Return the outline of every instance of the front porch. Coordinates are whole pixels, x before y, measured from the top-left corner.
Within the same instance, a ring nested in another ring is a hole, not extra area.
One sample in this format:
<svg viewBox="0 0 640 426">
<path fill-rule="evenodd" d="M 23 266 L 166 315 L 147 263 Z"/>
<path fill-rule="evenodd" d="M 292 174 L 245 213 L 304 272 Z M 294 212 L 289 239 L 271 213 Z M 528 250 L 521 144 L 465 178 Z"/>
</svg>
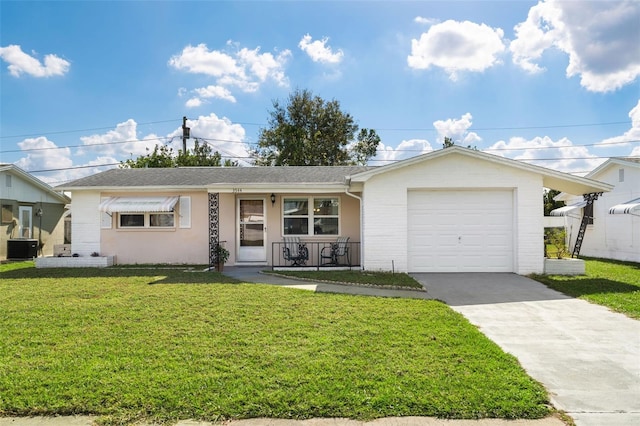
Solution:
<svg viewBox="0 0 640 426">
<path fill-rule="evenodd" d="M 343 241 L 339 242 L 335 239 L 330 241 L 326 240 L 320 241 L 296 241 L 295 243 L 282 241 L 272 242 L 271 253 L 271 266 L 272 270 L 335 270 L 337 269 L 354 270 L 360 269 L 360 242 Z"/>
</svg>

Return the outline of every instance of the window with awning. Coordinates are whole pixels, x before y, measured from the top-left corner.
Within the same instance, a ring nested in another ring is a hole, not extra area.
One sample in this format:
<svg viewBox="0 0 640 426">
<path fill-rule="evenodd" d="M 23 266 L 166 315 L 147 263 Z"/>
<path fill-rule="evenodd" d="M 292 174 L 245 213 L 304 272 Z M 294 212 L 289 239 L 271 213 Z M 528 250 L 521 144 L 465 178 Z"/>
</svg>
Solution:
<svg viewBox="0 0 640 426">
<path fill-rule="evenodd" d="M 640 216 L 640 197 L 623 203 L 612 206 L 609 210 L 609 214 L 629 214 L 633 215 Z"/>
<path fill-rule="evenodd" d="M 582 201 L 577 203 L 566 206 L 550 211 L 550 215 L 553 216 L 567 216 L 576 211 L 580 209 L 585 207 L 588 203 L 586 201 Z"/>
<path fill-rule="evenodd" d="M 131 213 L 168 212 L 173 212 L 176 204 L 177 204 L 180 196 L 171 196 L 167 197 L 110 197 L 102 201 L 99 206 L 99 211 L 107 213 L 120 213 L 124 212 Z"/>
</svg>

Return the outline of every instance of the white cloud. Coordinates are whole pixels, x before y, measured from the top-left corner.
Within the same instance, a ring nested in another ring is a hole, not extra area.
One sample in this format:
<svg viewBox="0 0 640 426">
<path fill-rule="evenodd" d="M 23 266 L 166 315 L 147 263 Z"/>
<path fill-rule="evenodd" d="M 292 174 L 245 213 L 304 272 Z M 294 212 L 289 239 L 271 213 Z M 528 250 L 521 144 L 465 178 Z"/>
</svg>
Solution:
<svg viewBox="0 0 640 426">
<path fill-rule="evenodd" d="M 630 111 L 628 115 L 631 119 L 631 128 L 622 135 L 605 139 L 596 146 L 599 148 L 609 148 L 613 145 L 617 147 L 629 146 L 632 143 L 637 143 L 640 139 L 640 99 L 635 107 Z"/>
<path fill-rule="evenodd" d="M 298 45 L 300 49 L 304 51 L 314 62 L 319 62 L 323 63 L 336 64 L 341 62 L 344 56 L 343 50 L 339 49 L 334 53 L 331 47 L 326 45 L 329 39 L 327 36 L 319 40 L 312 41 L 311 35 L 307 34 L 300 40 Z"/>
<path fill-rule="evenodd" d="M 468 130 L 472 125 L 472 116 L 469 112 L 457 119 L 437 120 L 432 124 L 439 134 L 437 140 L 442 143 L 445 137 L 449 137 L 455 142 L 460 143 L 466 146 L 475 144 L 483 140 L 474 132 L 469 132 Z"/>
<path fill-rule="evenodd" d="M 439 20 L 434 18 L 429 18 L 418 16 L 414 18 L 414 22 L 420 24 L 431 25 L 435 24 L 439 22 Z"/>
<path fill-rule="evenodd" d="M 196 138 L 200 139 L 208 143 L 212 147 L 213 151 L 219 151 L 223 158 L 227 157 L 233 160 L 238 160 L 242 164 L 249 163 L 249 146 L 244 142 L 246 135 L 245 129 L 239 124 L 235 124 L 225 117 L 219 118 L 216 114 L 212 113 L 207 116 L 200 116 L 196 119 L 191 119 L 187 120 L 187 125 L 190 129 L 191 138 L 188 142 L 188 148 L 191 148 Z M 182 149 L 182 128 L 179 127 L 167 136 L 173 138 L 173 143 L 170 145 L 176 150 Z"/>
<path fill-rule="evenodd" d="M 49 54 L 44 57 L 44 64 L 41 63 L 40 60 L 23 52 L 19 45 L 10 45 L 6 47 L 0 47 L 0 58 L 9 63 L 8 68 L 12 76 L 19 77 L 24 73 L 36 77 L 42 77 L 61 76 L 67 73 L 71 63 L 55 55 Z"/>
<path fill-rule="evenodd" d="M 565 138 L 555 141 L 546 136 L 544 137 L 536 137 L 530 140 L 520 137 L 511 137 L 508 142 L 498 141 L 485 150 L 493 154 L 518 160 L 556 170 L 571 173 L 578 173 L 585 174 L 593 169 L 604 161 L 588 151 L 587 147 L 581 146 L 575 146 L 569 139 Z"/>
<path fill-rule="evenodd" d="M 372 158 L 371 165 L 383 165 L 402 160 L 429 152 L 433 151 L 433 148 L 427 140 L 419 139 L 412 139 L 410 140 L 404 140 L 396 147 L 386 146 L 382 143 L 379 144 L 378 150 L 376 156 Z"/>
<path fill-rule="evenodd" d="M 501 62 L 500 57 L 506 48 L 503 42 L 504 33 L 501 28 L 492 28 L 484 24 L 478 24 L 467 21 L 461 22 L 449 20 L 442 23 L 431 26 L 427 32 L 422 34 L 419 40 L 413 39 L 411 53 L 407 60 L 409 67 L 416 69 L 427 69 L 433 66 L 444 69 L 449 75 L 450 80 L 456 81 L 458 77 L 458 72 L 464 71 L 475 72 L 481 72 Z"/>
<path fill-rule="evenodd" d="M 631 151 L 630 156 L 636 157 L 640 157 L 640 146 L 637 146 Z"/>
<path fill-rule="evenodd" d="M 269 79 L 284 87 L 288 87 L 288 79 L 284 72 L 284 66 L 292 53 L 288 50 L 283 51 L 275 56 L 269 52 L 260 54 L 260 47 L 252 50 L 245 48 L 241 49 L 237 55 L 241 64 L 246 69 L 261 82 L 265 82 Z"/>
<path fill-rule="evenodd" d="M 190 73 L 198 73 L 218 77 L 229 74 L 241 74 L 243 71 L 234 58 L 225 52 L 217 51 L 210 51 L 205 44 L 200 44 L 196 46 L 187 45 L 179 55 L 172 56 L 168 64 L 179 70 L 185 70 Z"/>
<path fill-rule="evenodd" d="M 164 142 L 164 138 L 158 138 L 155 134 L 148 135 L 141 139 L 137 138 L 137 123 L 132 118 L 122 123 L 117 124 L 115 129 L 102 134 L 96 134 L 88 136 L 84 136 L 80 138 L 84 146 L 77 150 L 77 155 L 84 155 L 90 153 L 97 153 L 102 156 L 131 157 L 135 157 L 146 154 L 149 149 L 153 149 L 156 144 Z"/>
<path fill-rule="evenodd" d="M 99 156 L 91 160 L 84 164 L 73 164 L 71 149 L 66 147 L 58 147 L 56 143 L 47 139 L 46 137 L 41 137 L 25 139 L 17 145 L 28 154 L 14 163 L 23 170 L 31 172 L 41 170 L 52 170 L 45 174 L 37 173 L 36 176 L 43 181 L 48 183 L 53 186 L 69 181 L 97 173 L 113 167 L 119 161 L 113 157 L 107 156 Z M 99 166 L 103 164 L 109 164 L 109 166 Z"/>
<path fill-rule="evenodd" d="M 58 148 L 56 144 L 43 136 L 35 138 L 29 138 L 22 141 L 17 144 L 20 149 L 28 152 L 26 157 L 20 158 L 15 164 L 22 169 L 28 171 L 41 170 L 58 169 L 72 166 L 71 153 L 70 148 Z"/>
<path fill-rule="evenodd" d="M 188 108 L 193 108 L 201 106 L 203 102 L 202 101 L 201 99 L 197 97 L 194 97 L 189 99 L 185 102 L 185 106 Z"/>
<path fill-rule="evenodd" d="M 216 50 L 210 50 L 204 43 L 196 46 L 188 45 L 178 54 L 171 57 L 168 64 L 176 69 L 190 73 L 207 75 L 215 78 L 216 84 L 207 87 L 218 87 L 222 89 L 215 89 L 218 96 L 209 96 L 235 102 L 235 98 L 227 87 L 236 87 L 245 92 L 254 92 L 258 90 L 260 85 L 270 80 L 280 86 L 287 87 L 288 83 L 284 68 L 291 54 L 290 50 L 285 50 L 275 55 L 269 52 L 261 53 L 259 47 L 252 49 L 243 48 L 233 53 Z M 190 106 L 194 106 L 196 101 L 192 101 Z"/>
<path fill-rule="evenodd" d="M 194 90 L 198 95 L 204 98 L 216 98 L 225 99 L 235 103 L 236 101 L 235 97 L 232 96 L 230 91 L 226 88 L 221 86 L 209 85 L 209 86 L 197 89 Z"/>
<path fill-rule="evenodd" d="M 236 98 L 232 95 L 230 90 L 222 86 L 218 85 L 208 85 L 210 86 L 193 89 L 197 96 L 191 98 L 186 101 L 185 106 L 188 108 L 192 108 L 201 106 L 204 102 L 203 99 L 217 98 L 229 101 L 233 103 L 236 103 Z"/>
<path fill-rule="evenodd" d="M 615 1 L 599 1 L 580 2 L 549 0 L 540 2 L 530 9 L 527 20 L 515 26 L 516 39 L 512 41 L 509 47 L 514 62 L 528 72 L 535 73 L 545 71 L 538 63 L 546 49 L 555 48 L 569 55 L 569 64 L 566 70 L 567 77 L 580 76 L 582 86 L 592 92 L 606 92 L 615 90 L 634 81 L 640 74 L 640 20 L 640 2 L 631 0 Z"/>
</svg>

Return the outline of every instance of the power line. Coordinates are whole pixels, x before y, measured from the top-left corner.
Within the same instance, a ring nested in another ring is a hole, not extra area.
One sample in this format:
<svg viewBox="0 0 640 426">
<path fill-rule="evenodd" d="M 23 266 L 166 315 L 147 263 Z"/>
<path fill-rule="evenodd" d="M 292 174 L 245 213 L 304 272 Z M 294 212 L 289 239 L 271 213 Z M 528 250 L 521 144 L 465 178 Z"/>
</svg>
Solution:
<svg viewBox="0 0 640 426">
<path fill-rule="evenodd" d="M 602 126 L 608 126 L 629 124 L 629 121 L 616 121 L 614 122 L 588 123 L 549 125 L 525 126 L 486 127 L 469 127 L 466 131 L 487 131 L 510 130 L 556 129 L 561 128 L 593 127 Z M 0 136 L 0 139 L 24 137 L 47 135 L 61 134 L 82 132 L 104 130 L 111 130 L 115 126 L 106 126 L 102 127 L 53 131 L 47 131 L 34 133 Z M 387 128 L 371 127 L 378 131 L 416 131 L 437 132 L 437 130 L 432 128 Z M 165 123 L 169 122 L 180 121 L 179 119 L 170 119 L 168 120 L 162 120 L 140 123 L 131 123 L 140 126 Z M 237 122 L 233 124 L 252 126 L 264 126 L 268 123 Z"/>
<path fill-rule="evenodd" d="M 156 140 L 159 141 L 166 140 L 165 144 L 172 142 L 177 136 L 172 137 L 161 137 L 138 140 L 115 141 L 90 144 L 57 146 L 53 147 L 6 150 L 0 150 L 0 153 L 10 153 L 23 152 L 40 151 L 73 148 L 89 148 L 95 146 L 104 146 L 129 143 L 137 143 Z M 540 147 L 499 148 L 486 148 L 485 151 L 506 151 L 529 150 L 558 149 L 566 148 L 585 147 L 597 146 L 602 147 L 635 143 L 640 143 L 638 139 L 631 140 L 603 143 L 581 144 L 571 145 Z M 209 142 L 220 142 L 242 144 L 249 146 L 256 146 L 258 143 L 252 143 L 236 140 L 213 138 L 194 137 L 193 138 L 204 141 L 211 145 Z M 421 152 L 424 150 L 418 149 L 393 149 L 397 152 Z M 378 149 L 378 152 L 386 152 L 386 150 Z"/>
<path fill-rule="evenodd" d="M 91 165 L 75 166 L 63 168 L 49 169 L 38 170 L 28 171 L 28 173 L 44 173 L 58 171 L 65 171 L 78 169 L 95 168 L 96 168 L 119 165 L 122 164 L 120 162 L 116 163 L 108 163 L 96 165 Z"/>
<path fill-rule="evenodd" d="M 617 121 L 615 122 L 593 123 L 570 124 L 535 126 L 524 126 L 502 127 L 471 127 L 465 130 L 470 131 L 517 130 L 548 129 L 565 128 L 588 127 L 605 126 L 616 125 L 629 124 L 629 121 Z M 436 132 L 439 130 L 432 128 L 373 128 L 378 131 L 425 131 Z"/>
<path fill-rule="evenodd" d="M 11 138 L 25 137 L 36 136 L 41 136 L 45 134 L 49 135 L 60 134 L 72 133 L 93 131 L 102 130 L 110 130 L 114 128 L 114 126 L 109 126 L 107 127 L 102 127 L 70 130 L 41 132 L 35 133 L 14 135 L 0 136 L 0 139 Z M 120 126 L 124 127 L 132 125 L 142 126 L 146 125 L 155 124 L 165 123 L 169 122 L 176 121 L 176 119 L 172 119 L 170 120 L 163 120 L 150 122 L 140 123 L 133 123 L 129 125 L 124 123 Z"/>
<path fill-rule="evenodd" d="M 159 137 L 157 138 L 152 138 L 140 140 L 137 139 L 133 140 L 118 141 L 97 143 L 76 145 L 71 145 L 51 147 L 35 148 L 12 150 L 4 150 L 0 151 L 0 153 L 7 153 L 24 152 L 39 151 L 54 150 L 58 149 L 75 148 L 90 148 L 96 146 L 115 145 L 119 144 L 134 143 L 138 143 L 157 140 L 160 141 L 168 139 L 167 142 L 171 142 L 175 137 L 167 138 L 169 137 Z"/>
<path fill-rule="evenodd" d="M 518 159 L 512 159 L 515 161 L 525 162 L 546 161 L 582 160 L 605 160 L 611 158 L 607 156 L 596 156 L 592 157 L 568 157 L 546 158 Z M 120 165 L 122 163 L 118 162 L 119 163 L 108 163 L 96 165 L 91 165 L 75 166 L 63 168 L 49 169 L 26 171 L 29 173 L 44 173 L 58 171 L 64 171 L 89 168 L 96 168 Z M 391 160 L 375 159 L 370 159 L 369 162 L 380 162 L 393 163 L 405 160 L 407 159 L 395 159 Z M 250 159 L 253 157 L 243 156 L 225 156 L 225 158 L 236 159 Z M 638 156 L 627 156 L 624 158 L 629 158 L 640 159 Z M 582 172 L 570 172 L 573 173 L 584 173 Z M 270 166 L 262 166 L 266 168 Z"/>
</svg>

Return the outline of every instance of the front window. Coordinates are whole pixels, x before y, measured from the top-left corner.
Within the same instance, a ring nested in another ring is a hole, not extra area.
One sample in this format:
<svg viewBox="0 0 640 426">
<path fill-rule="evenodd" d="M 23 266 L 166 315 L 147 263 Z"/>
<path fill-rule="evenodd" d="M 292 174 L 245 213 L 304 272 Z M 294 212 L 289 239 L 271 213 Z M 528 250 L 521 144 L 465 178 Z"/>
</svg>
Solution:
<svg viewBox="0 0 640 426">
<path fill-rule="evenodd" d="M 174 227 L 174 213 L 154 213 L 149 215 L 150 221 L 150 227 Z"/>
<path fill-rule="evenodd" d="M 144 227 L 144 214 L 120 214 L 120 227 Z"/>
<path fill-rule="evenodd" d="M 173 228 L 175 225 L 175 215 L 172 211 L 165 213 L 119 213 L 119 228 Z"/>
<path fill-rule="evenodd" d="M 339 198 L 321 197 L 306 197 L 304 198 L 285 198 L 283 202 L 283 231 L 284 235 L 339 235 Z M 312 210 L 308 206 L 313 206 Z"/>
<path fill-rule="evenodd" d="M 284 209 L 283 214 L 284 220 L 283 227 L 285 235 L 307 235 L 309 232 L 309 218 L 308 199 L 304 198 L 285 198 L 283 203 Z"/>
</svg>

